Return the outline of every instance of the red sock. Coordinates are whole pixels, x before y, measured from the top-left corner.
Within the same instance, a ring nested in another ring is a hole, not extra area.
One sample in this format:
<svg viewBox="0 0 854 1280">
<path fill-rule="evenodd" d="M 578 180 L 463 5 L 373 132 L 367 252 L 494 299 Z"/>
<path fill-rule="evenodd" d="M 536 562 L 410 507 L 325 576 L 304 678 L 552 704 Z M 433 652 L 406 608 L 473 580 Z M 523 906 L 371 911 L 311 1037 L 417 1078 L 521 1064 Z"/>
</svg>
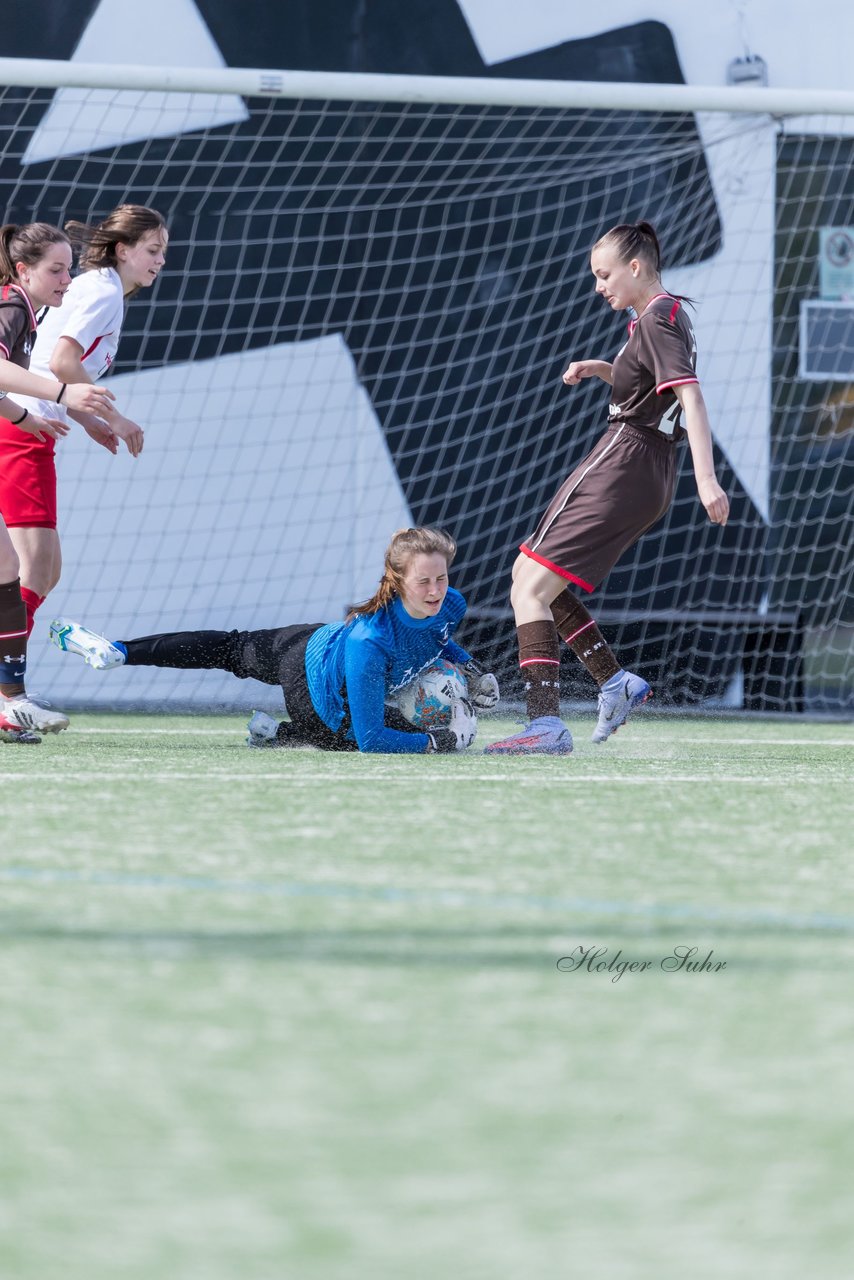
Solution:
<svg viewBox="0 0 854 1280">
<path fill-rule="evenodd" d="M 42 604 L 46 597 L 38 595 L 29 588 L 21 586 L 21 595 L 26 609 L 27 621 L 27 638 L 31 635 L 33 629 L 35 618 L 35 613 Z"/>
</svg>

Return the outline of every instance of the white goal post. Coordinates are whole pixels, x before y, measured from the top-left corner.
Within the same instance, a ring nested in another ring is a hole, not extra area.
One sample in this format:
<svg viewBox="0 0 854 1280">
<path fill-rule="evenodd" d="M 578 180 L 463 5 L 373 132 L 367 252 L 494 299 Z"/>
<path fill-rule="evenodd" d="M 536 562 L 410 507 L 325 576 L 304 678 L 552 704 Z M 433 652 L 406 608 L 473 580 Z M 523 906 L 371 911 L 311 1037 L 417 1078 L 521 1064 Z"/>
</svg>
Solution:
<svg viewBox="0 0 854 1280">
<path fill-rule="evenodd" d="M 163 629 L 266 626 L 338 617 L 349 602 L 372 591 L 389 533 L 408 521 L 446 524 L 461 542 L 455 578 L 472 605 L 467 641 L 513 680 L 513 633 L 506 597 L 513 554 L 554 488 L 600 432 L 608 397 L 589 383 L 568 393 L 559 380 L 566 359 L 617 352 L 623 320 L 607 315 L 591 291 L 589 245 L 612 223 L 648 217 L 662 232 L 665 286 L 695 299 L 700 376 L 734 513 L 724 534 L 706 524 L 685 463 L 672 511 L 620 564 L 590 604 L 627 663 L 648 673 L 660 704 L 851 713 L 854 678 L 854 352 L 805 353 L 800 315 L 820 298 L 819 232 L 854 222 L 854 93 L 814 90 L 105 65 L 0 58 L 0 175 L 5 221 L 96 219 L 124 200 L 155 205 L 171 224 L 169 263 L 153 295 L 131 305 L 113 388 L 149 434 L 141 460 L 111 459 L 75 436 L 61 446 L 59 465 L 65 576 L 43 611 L 67 613 L 119 639 Z M 31 662 L 40 686 L 67 703 L 260 706 L 265 692 L 217 674 L 130 671 L 102 681 L 40 645 L 47 627 L 39 616 Z M 568 656 L 564 687 L 581 699 L 595 691 Z"/>
<path fill-rule="evenodd" d="M 169 67 L 133 64 L 104 64 L 0 57 L 0 85 L 45 88 L 66 87 L 171 93 L 235 94 L 247 97 L 356 102 L 360 101 L 458 105 L 612 109 L 671 112 L 702 111 L 789 117 L 804 115 L 854 115 L 854 91 L 817 89 L 776 89 L 772 87 L 706 86 L 620 82 L 533 80 L 506 78 L 478 78 L 230 68 Z"/>
</svg>

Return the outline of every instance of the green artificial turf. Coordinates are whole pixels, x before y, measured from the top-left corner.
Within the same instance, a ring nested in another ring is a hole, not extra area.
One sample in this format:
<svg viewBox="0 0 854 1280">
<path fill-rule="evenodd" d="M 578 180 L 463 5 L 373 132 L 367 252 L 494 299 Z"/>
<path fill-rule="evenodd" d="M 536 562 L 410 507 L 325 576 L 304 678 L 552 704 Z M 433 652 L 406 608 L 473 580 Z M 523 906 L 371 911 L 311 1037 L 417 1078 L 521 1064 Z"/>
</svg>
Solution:
<svg viewBox="0 0 854 1280">
<path fill-rule="evenodd" d="M 245 749 L 240 719 L 79 715 L 69 732 L 38 747 L 0 746 L 4 812 L 0 888 L 0 1275 L 11 1280 L 446 1280 L 551 1280 L 590 1272 L 609 1280 L 725 1280 L 853 1275 L 849 1201 L 854 940 L 854 734 L 850 725 L 784 721 L 670 719 L 639 715 L 603 748 L 589 744 L 590 718 L 573 722 L 577 752 L 567 758 L 385 757 Z M 510 722 L 484 721 L 482 742 L 511 731 Z M 668 958 L 694 946 L 693 971 Z"/>
</svg>

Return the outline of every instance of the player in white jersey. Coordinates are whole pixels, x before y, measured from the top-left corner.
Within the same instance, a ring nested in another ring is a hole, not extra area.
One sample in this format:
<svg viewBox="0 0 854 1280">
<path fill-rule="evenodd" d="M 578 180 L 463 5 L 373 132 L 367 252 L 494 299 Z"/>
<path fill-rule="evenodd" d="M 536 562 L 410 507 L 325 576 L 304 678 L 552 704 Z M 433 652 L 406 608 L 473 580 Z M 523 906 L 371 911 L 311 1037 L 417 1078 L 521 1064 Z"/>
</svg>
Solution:
<svg viewBox="0 0 854 1280">
<path fill-rule="evenodd" d="M 164 264 L 168 235 L 162 214 L 147 207 L 128 204 L 118 207 L 95 227 L 73 222 L 65 225 L 70 237 L 83 246 L 80 261 L 82 272 L 72 280 L 61 305 L 46 313 L 38 332 L 30 362 L 30 373 L 73 387 L 93 385 L 111 368 L 118 346 L 126 304 L 139 290 L 152 286 Z M 35 613 L 61 577 L 61 551 L 57 525 L 56 476 L 53 439 L 39 440 L 0 420 L 0 509 L 20 563 L 21 592 L 27 611 L 26 635 L 32 631 Z M 78 421 L 93 440 L 115 454 L 122 440 L 133 457 L 139 456 L 143 446 L 143 429 L 113 407 L 102 414 L 84 411 L 69 404 L 67 390 L 60 402 L 15 396 L 34 415 Z"/>
<path fill-rule="evenodd" d="M 72 248 L 66 233 L 48 223 L 33 223 L 21 226 L 10 224 L 0 227 L 0 413 L 6 428 L 23 440 L 42 442 L 63 437 L 69 427 L 57 417 L 57 406 L 69 390 L 58 381 L 33 375 L 28 369 L 37 325 L 36 313 L 43 308 L 59 308 L 71 281 Z M 37 730 L 56 733 L 68 725 L 68 717 L 26 694 L 26 611 L 20 589 L 18 556 L 0 513 L 0 742 L 39 742 Z M 72 388 L 73 406 L 99 412 L 110 406 L 111 392 L 90 386 Z M 27 392 L 47 396 L 49 408 L 46 416 L 39 416 L 17 401 Z"/>
</svg>

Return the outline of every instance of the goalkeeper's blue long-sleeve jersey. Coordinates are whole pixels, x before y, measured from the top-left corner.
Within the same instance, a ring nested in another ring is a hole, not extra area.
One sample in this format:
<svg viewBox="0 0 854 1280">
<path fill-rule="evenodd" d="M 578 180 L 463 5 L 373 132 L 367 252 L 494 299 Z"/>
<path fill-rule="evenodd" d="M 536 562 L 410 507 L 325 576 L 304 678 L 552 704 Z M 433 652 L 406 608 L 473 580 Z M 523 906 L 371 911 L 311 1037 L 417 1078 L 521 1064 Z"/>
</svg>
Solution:
<svg viewBox="0 0 854 1280">
<path fill-rule="evenodd" d="M 449 587 L 440 611 L 434 617 L 415 619 L 407 613 L 398 597 L 374 614 L 360 616 L 349 622 L 324 625 L 313 634 L 307 644 L 305 662 L 308 687 L 317 716 L 334 732 L 339 731 L 349 711 L 351 724 L 345 736 L 364 752 L 421 753 L 427 748 L 427 734 L 402 732 L 384 726 L 385 700 L 441 657 L 464 666 L 471 656 L 450 638 L 467 611 L 463 595 Z"/>
</svg>

